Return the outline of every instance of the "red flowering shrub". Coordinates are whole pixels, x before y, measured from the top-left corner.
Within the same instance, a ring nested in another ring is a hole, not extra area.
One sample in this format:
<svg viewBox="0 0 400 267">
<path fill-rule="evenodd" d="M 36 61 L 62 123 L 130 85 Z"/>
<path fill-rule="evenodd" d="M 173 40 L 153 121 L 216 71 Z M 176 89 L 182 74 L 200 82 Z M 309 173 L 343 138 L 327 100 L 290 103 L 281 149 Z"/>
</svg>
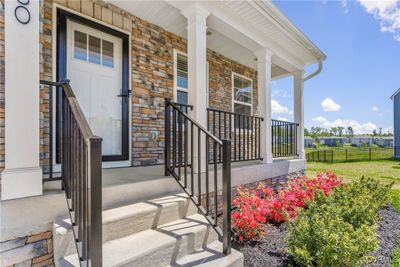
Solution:
<svg viewBox="0 0 400 267">
<path fill-rule="evenodd" d="M 266 221 L 266 204 L 265 199 L 260 198 L 259 190 L 260 188 L 256 190 L 252 190 L 241 187 L 238 187 L 237 192 L 237 197 L 233 200 L 233 204 L 236 206 L 236 210 L 232 214 L 232 226 L 240 241 L 245 239 L 256 240 L 260 238 L 265 234 L 264 225 Z"/>
<path fill-rule="evenodd" d="M 278 223 L 285 221 L 290 218 L 296 218 L 296 209 L 306 207 L 306 202 L 313 198 L 315 190 L 322 190 L 325 195 L 329 194 L 334 187 L 341 185 L 341 180 L 333 173 L 328 172 L 326 173 L 320 173 L 314 178 L 310 179 L 305 176 L 301 177 L 297 177 L 290 181 L 285 189 L 282 190 L 275 194 L 270 190 L 265 195 L 267 210 L 266 216 L 270 219 Z"/>
<path fill-rule="evenodd" d="M 306 203 L 314 197 L 316 190 L 320 190 L 327 196 L 333 188 L 342 184 L 341 180 L 333 173 L 328 172 L 326 173 L 320 173 L 314 178 L 310 179 L 305 176 L 301 177 L 297 177 L 290 181 L 285 188 L 276 193 L 270 188 L 261 183 L 256 190 L 252 190 L 239 187 L 237 191 L 237 196 L 232 202 L 237 209 L 232 213 L 232 226 L 240 241 L 247 239 L 256 240 L 262 237 L 265 233 L 264 225 L 267 219 L 280 223 L 296 217 L 297 209 L 306 207 Z"/>
</svg>

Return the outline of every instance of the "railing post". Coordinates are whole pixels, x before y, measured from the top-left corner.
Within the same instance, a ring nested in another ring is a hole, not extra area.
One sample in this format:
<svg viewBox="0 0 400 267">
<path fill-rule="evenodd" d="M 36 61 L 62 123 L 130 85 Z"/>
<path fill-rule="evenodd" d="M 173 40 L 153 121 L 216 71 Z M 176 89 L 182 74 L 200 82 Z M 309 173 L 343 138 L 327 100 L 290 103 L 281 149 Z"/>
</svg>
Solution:
<svg viewBox="0 0 400 267">
<path fill-rule="evenodd" d="M 170 99 L 166 97 L 165 102 L 165 135 L 164 154 L 165 152 L 164 158 L 165 172 L 165 176 L 171 175 L 170 174 L 169 168 L 170 166 L 170 155 L 171 155 L 170 151 L 171 147 L 170 140 L 170 128 L 171 130 L 170 121 L 170 116 L 171 112 Z"/>
<path fill-rule="evenodd" d="M 228 256 L 231 252 L 231 140 L 222 140 L 223 144 L 222 150 L 223 154 L 223 188 L 222 192 L 223 198 L 222 196 L 223 202 L 223 253 Z"/>
<path fill-rule="evenodd" d="M 103 258 L 102 253 L 103 242 L 102 239 L 102 156 L 101 145 L 102 139 L 98 137 L 89 139 L 89 182 L 88 186 L 89 202 L 89 236 L 88 240 L 89 256 L 89 266 L 97 267 L 101 267 Z"/>
</svg>

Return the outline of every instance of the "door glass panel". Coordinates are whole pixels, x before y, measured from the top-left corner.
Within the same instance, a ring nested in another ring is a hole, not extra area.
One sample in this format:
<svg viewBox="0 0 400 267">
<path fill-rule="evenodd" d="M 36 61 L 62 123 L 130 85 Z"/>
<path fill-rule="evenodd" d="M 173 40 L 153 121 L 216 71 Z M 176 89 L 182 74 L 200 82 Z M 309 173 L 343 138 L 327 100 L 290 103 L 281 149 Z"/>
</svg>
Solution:
<svg viewBox="0 0 400 267">
<path fill-rule="evenodd" d="M 111 68 L 114 67 L 114 44 L 111 42 L 104 40 L 102 40 L 102 57 L 103 55 L 102 63 L 104 66 L 111 67 Z"/>
<path fill-rule="evenodd" d="M 79 31 L 74 31 L 74 58 L 86 61 L 87 59 L 87 36 L 86 34 Z"/>
<path fill-rule="evenodd" d="M 100 50 L 100 46 L 101 40 L 98 38 L 90 35 L 89 38 L 89 62 L 95 63 L 96 64 L 100 64 L 101 62 Z"/>
</svg>

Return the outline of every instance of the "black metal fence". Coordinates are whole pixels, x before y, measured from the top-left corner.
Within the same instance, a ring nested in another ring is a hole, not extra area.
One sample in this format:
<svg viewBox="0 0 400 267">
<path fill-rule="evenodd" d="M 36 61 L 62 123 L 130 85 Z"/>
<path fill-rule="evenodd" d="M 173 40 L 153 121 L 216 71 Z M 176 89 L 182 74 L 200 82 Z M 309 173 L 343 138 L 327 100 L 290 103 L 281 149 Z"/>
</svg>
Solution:
<svg viewBox="0 0 400 267">
<path fill-rule="evenodd" d="M 208 131 L 221 140 L 224 139 L 228 139 L 232 141 L 232 152 L 231 154 L 233 162 L 252 160 L 257 160 L 261 159 L 260 151 L 261 143 L 261 123 L 263 118 L 255 116 L 244 115 L 212 108 L 208 108 L 207 111 Z M 218 163 L 222 161 L 222 149 L 216 150 Z M 213 160 L 212 155 L 210 160 Z"/>
<path fill-rule="evenodd" d="M 306 154 L 307 161 L 312 162 L 343 162 L 366 161 L 392 159 L 393 157 L 393 149 L 386 149 L 364 148 L 349 148 L 351 149 L 343 148 L 338 148 L 336 149 L 327 149 L 311 151 Z"/>
<path fill-rule="evenodd" d="M 172 175 L 183 189 L 197 206 L 200 212 L 204 215 L 223 241 L 223 251 L 225 255 L 230 254 L 231 247 L 231 155 L 231 142 L 228 140 L 221 140 L 212 134 L 190 117 L 177 105 L 166 98 L 165 117 L 165 175 Z M 220 200 L 218 193 L 222 187 L 222 215 L 218 208 Z M 223 219 L 223 229 L 221 230 L 217 223 L 217 218 L 221 215 Z M 218 170 L 218 161 L 217 156 L 221 156 L 222 168 L 222 174 Z M 223 152 L 220 154 L 216 153 L 219 149 Z M 214 159 L 209 159 L 211 154 Z M 207 164 L 212 161 L 214 164 Z M 212 148 L 213 153 L 209 153 Z"/>
<path fill-rule="evenodd" d="M 65 190 L 71 218 L 74 227 L 73 230 L 76 242 L 80 260 L 87 266 L 102 266 L 102 167 L 101 138 L 93 135 L 88 123 L 69 84 L 68 80 L 60 83 L 41 81 L 42 84 L 55 87 L 60 88 L 62 109 L 61 120 L 61 167 L 62 185 Z M 52 167 L 52 154 L 50 164 Z"/>
<path fill-rule="evenodd" d="M 271 120 L 272 134 L 272 152 L 274 157 L 285 157 L 298 156 L 297 151 L 297 138 L 298 124 L 296 123 L 284 121 L 276 120 Z"/>
</svg>

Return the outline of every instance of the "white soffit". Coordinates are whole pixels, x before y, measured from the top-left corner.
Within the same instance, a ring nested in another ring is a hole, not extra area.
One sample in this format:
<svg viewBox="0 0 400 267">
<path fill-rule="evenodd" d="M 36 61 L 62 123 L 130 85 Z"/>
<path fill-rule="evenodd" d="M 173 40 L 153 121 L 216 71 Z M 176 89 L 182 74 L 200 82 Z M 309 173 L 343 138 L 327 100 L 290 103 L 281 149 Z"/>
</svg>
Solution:
<svg viewBox="0 0 400 267">
<path fill-rule="evenodd" d="M 246 28 L 251 28 L 252 34 L 257 33 L 258 42 L 262 39 L 267 44 L 271 43 L 271 48 L 276 47 L 277 56 L 273 56 L 273 63 L 279 64 L 281 68 L 273 65 L 272 71 L 273 76 L 280 76 L 284 75 L 285 69 L 289 71 L 293 71 L 301 65 L 316 63 L 318 59 L 310 51 L 311 48 L 307 48 L 270 20 L 273 18 L 267 18 L 268 14 L 260 8 L 256 8 L 257 3 L 245 1 L 202 1 L 211 9 L 215 9 L 215 12 L 228 12 L 231 16 L 233 13 Z M 165 1 L 137 1 L 115 0 L 107 1 L 131 13 L 140 18 L 163 28 L 166 30 L 186 38 L 186 32 L 187 21 L 178 8 Z M 257 64 L 253 51 L 250 50 L 239 44 L 248 41 L 236 38 L 238 42 L 234 41 L 226 36 L 222 26 L 218 31 L 212 28 L 217 20 L 213 14 L 208 18 L 214 21 L 210 21 L 209 30 L 212 34 L 207 37 L 207 46 L 208 48 L 249 67 L 256 68 Z M 293 64 L 286 62 L 285 56 L 292 59 Z M 189 4 L 190 1 L 186 2 L 182 1 L 179 5 Z"/>
</svg>

